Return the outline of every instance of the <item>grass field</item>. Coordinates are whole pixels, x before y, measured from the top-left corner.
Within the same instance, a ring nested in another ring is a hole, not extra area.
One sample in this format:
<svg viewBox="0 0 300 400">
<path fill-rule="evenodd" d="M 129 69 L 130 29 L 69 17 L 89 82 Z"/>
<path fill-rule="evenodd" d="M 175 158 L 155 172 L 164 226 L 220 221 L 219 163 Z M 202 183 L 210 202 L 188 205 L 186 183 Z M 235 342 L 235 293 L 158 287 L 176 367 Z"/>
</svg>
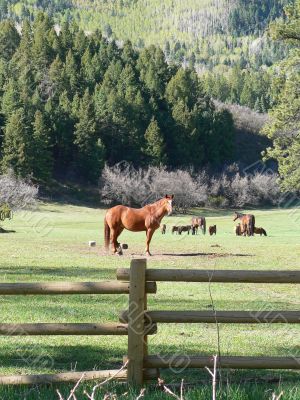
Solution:
<svg viewBox="0 0 300 400">
<path fill-rule="evenodd" d="M 87 281 L 107 279 L 114 279 L 116 267 L 129 267 L 131 257 L 142 255 L 145 245 L 144 234 L 124 232 L 120 240 L 130 246 L 123 257 L 105 255 L 103 251 L 103 210 L 58 204 L 41 204 L 38 211 L 15 214 L 14 220 L 2 224 L 5 229 L 15 229 L 16 233 L 0 235 L 0 265 L 2 282 L 67 281 Z M 255 210 L 257 226 L 264 226 L 269 236 L 249 238 L 236 237 L 233 232 L 232 212 L 205 210 L 197 211 L 208 217 L 208 224 L 217 224 L 218 232 L 217 237 L 201 236 L 172 236 L 169 230 L 164 237 L 158 231 L 153 238 L 151 249 L 153 254 L 148 263 L 150 268 L 249 269 L 300 269 L 300 210 Z M 67 371 L 72 369 L 83 370 L 118 368 L 126 351 L 126 337 L 27 337 L 0 337 L 0 374 Z M 127 307 L 127 296 L 75 296 L 1 297 L 0 323 L 35 322 L 95 322 L 118 321 L 119 312 Z M 300 330 L 298 325 L 220 325 L 221 355 L 273 355 L 300 356 Z M 211 289 L 216 310 L 300 310 L 299 285 L 233 284 L 212 284 Z M 299 372 L 245 372 L 223 371 L 223 379 L 231 383 L 229 390 L 226 384 L 219 398 L 241 399 L 270 399 L 273 391 L 285 390 L 284 399 L 300 399 Z M 192 325 L 159 325 L 158 334 L 150 337 L 150 354 L 187 353 L 216 354 L 218 350 L 216 326 L 212 324 Z M 208 284 L 158 283 L 158 294 L 149 296 L 149 309 L 183 310 L 211 309 L 211 301 Z M 181 375 L 166 375 L 167 382 L 179 382 L 183 376 L 187 382 L 202 382 L 200 390 L 191 390 L 187 395 L 186 399 L 210 399 L 210 379 L 205 371 L 190 371 Z M 0 388 L 0 399 L 58 399 L 54 387 L 36 388 Z M 241 379 L 281 377 L 281 383 L 239 383 Z M 163 220 L 169 228 L 172 224 L 188 224 L 191 216 L 171 216 Z M 145 398 L 166 398 L 160 392 L 150 391 Z M 88 240 L 96 240 L 98 245 L 95 249 L 89 249 Z M 126 388 L 114 386 L 110 389 L 123 393 Z M 136 398 L 130 393 L 127 398 Z M 202 384 L 205 378 L 208 385 Z"/>
</svg>

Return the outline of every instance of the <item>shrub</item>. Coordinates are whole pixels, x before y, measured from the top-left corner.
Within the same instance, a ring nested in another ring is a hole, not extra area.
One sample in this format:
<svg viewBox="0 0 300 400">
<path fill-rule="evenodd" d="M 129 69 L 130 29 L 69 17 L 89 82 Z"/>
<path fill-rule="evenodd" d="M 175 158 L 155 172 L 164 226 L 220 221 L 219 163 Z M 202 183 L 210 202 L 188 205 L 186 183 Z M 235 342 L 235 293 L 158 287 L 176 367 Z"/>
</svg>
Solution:
<svg viewBox="0 0 300 400">
<path fill-rule="evenodd" d="M 166 167 L 149 167 L 145 169 L 134 169 L 131 165 L 122 163 L 111 167 L 105 166 L 101 179 L 101 192 L 102 200 L 107 204 L 113 204 L 120 203 L 132 206 L 142 206 L 153 202 L 167 194 L 175 194 L 175 207 L 177 211 L 185 212 L 192 207 L 201 206 L 241 208 L 245 206 L 274 205 L 279 201 L 280 193 L 278 182 L 278 177 L 275 173 L 270 174 L 256 173 L 252 175 L 240 173 L 236 164 L 227 167 L 221 174 L 211 176 L 204 170 L 196 174 L 192 171 L 179 169 L 172 171 L 167 170 Z"/>
<path fill-rule="evenodd" d="M 8 171 L 5 175 L 0 175 L 0 204 L 7 204 L 10 208 L 15 210 L 27 208 L 35 204 L 38 192 L 38 188 L 30 183 L 20 178 L 16 177 L 12 171 Z"/>
<path fill-rule="evenodd" d="M 207 198 L 207 186 L 202 176 L 198 176 L 198 179 L 193 179 L 191 172 L 184 170 L 169 171 L 164 167 L 149 167 L 146 169 L 135 169 L 128 164 L 121 163 L 111 167 L 105 166 L 101 179 L 101 192 L 102 200 L 107 204 L 121 203 L 133 206 L 141 206 L 155 201 L 167 194 L 175 194 L 175 209 L 185 212 L 188 208 L 205 203 Z"/>
</svg>

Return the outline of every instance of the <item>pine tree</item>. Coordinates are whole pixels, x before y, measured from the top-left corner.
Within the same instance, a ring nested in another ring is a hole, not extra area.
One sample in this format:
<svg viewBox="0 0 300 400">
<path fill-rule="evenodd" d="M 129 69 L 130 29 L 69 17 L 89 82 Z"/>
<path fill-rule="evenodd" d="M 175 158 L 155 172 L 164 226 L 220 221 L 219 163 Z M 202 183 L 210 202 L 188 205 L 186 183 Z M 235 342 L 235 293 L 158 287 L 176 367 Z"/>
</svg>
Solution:
<svg viewBox="0 0 300 400">
<path fill-rule="evenodd" d="M 81 59 L 81 69 L 83 78 L 87 87 L 88 87 L 92 90 L 95 85 L 95 80 L 96 76 L 94 67 L 94 63 L 92 61 L 92 56 L 91 52 L 89 48 L 87 48 L 84 53 Z"/>
<path fill-rule="evenodd" d="M 274 38 L 292 43 L 293 47 L 288 56 L 280 65 L 280 79 L 276 78 L 273 83 L 277 86 L 277 104 L 271 111 L 271 119 L 264 129 L 264 131 L 273 142 L 273 146 L 267 149 L 267 158 L 275 159 L 278 163 L 283 190 L 300 191 L 300 121 L 299 116 L 300 102 L 299 98 L 300 86 L 299 61 L 300 59 L 300 0 L 296 0 L 295 3 L 286 8 L 287 20 L 284 22 L 276 22 L 271 28 Z"/>
<path fill-rule="evenodd" d="M 144 151 L 149 160 L 150 164 L 155 165 L 166 164 L 166 158 L 164 140 L 160 129 L 157 122 L 153 116 L 145 133 L 145 141 L 146 143 Z"/>
<path fill-rule="evenodd" d="M 4 88 L 4 92 L 2 100 L 1 111 L 7 119 L 15 112 L 15 110 L 21 107 L 21 101 L 20 97 L 19 88 L 15 80 L 14 79 L 10 79 L 7 83 Z"/>
<path fill-rule="evenodd" d="M 64 73 L 65 75 L 69 91 L 74 94 L 79 90 L 81 81 L 80 76 L 78 72 L 78 67 L 73 53 L 70 49 L 66 57 Z"/>
<path fill-rule="evenodd" d="M 52 156 L 50 148 L 50 134 L 46 125 L 43 115 L 40 111 L 36 111 L 33 126 L 33 149 L 34 158 L 32 162 L 33 175 L 37 180 L 47 181 L 52 177 L 53 161 Z"/>
<path fill-rule="evenodd" d="M 101 169 L 104 164 L 104 147 L 102 142 L 97 133 L 96 124 L 94 117 L 94 111 L 92 99 L 87 89 L 81 101 L 78 117 L 78 121 L 75 127 L 75 133 L 74 131 L 75 138 L 74 142 L 78 149 L 77 168 L 80 175 L 92 182 L 96 182 L 100 175 Z"/>
<path fill-rule="evenodd" d="M 169 102 L 174 105 L 179 101 L 181 101 L 185 104 L 191 109 L 196 103 L 199 96 L 203 96 L 202 89 L 199 80 L 194 70 L 180 68 L 177 72 L 172 78 L 169 82 L 166 89 L 166 97 Z"/>
<path fill-rule="evenodd" d="M 20 42 L 20 36 L 12 21 L 4 21 L 0 22 L 0 58 L 2 58 L 7 61 L 10 60 L 18 47 Z"/>
<path fill-rule="evenodd" d="M 54 30 L 53 25 L 54 24 L 48 16 L 48 15 L 43 13 L 39 13 L 34 23 L 33 30 L 32 50 L 33 64 L 37 75 L 42 76 L 46 68 L 51 62 L 53 59 L 53 51 L 50 44 L 48 39 L 50 31 Z"/>
<path fill-rule="evenodd" d="M 13 169 L 17 175 L 25 177 L 32 173 L 31 157 L 32 147 L 32 143 L 30 140 L 27 123 L 23 109 L 19 108 L 10 116 L 6 125 L 2 152 L 3 156 L 2 161 L 2 170 Z"/>
<path fill-rule="evenodd" d="M 21 72 L 26 68 L 35 68 L 32 64 L 32 31 L 30 23 L 27 19 L 23 21 L 22 32 L 21 38 L 19 46 L 12 59 L 12 64 L 14 68 Z"/>
</svg>

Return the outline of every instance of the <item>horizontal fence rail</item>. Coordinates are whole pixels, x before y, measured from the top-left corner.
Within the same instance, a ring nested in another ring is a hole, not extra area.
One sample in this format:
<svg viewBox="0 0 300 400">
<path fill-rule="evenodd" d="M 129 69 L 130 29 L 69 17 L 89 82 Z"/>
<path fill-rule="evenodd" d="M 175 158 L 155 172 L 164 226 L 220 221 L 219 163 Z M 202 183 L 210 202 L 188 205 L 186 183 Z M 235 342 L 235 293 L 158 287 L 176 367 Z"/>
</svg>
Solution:
<svg viewBox="0 0 300 400">
<path fill-rule="evenodd" d="M 11 336 L 37 336 L 68 335 L 119 335 L 128 335 L 128 325 L 120 323 L 107 323 L 103 324 L 85 323 L 36 323 L 34 324 L 0 324 L 0 335 Z M 155 323 L 150 325 L 145 325 L 144 332 L 145 330 L 145 335 L 149 335 L 157 333 L 157 327 Z"/>
<path fill-rule="evenodd" d="M 127 370 L 126 369 L 122 370 L 110 370 L 96 371 L 74 372 L 70 372 L 51 374 L 25 375 L 0 376 L 0 385 L 24 385 L 47 384 L 59 383 L 68 382 L 72 382 L 77 383 L 82 377 L 82 381 L 104 380 L 110 378 L 114 377 L 114 379 L 121 381 L 127 380 Z M 150 369 L 144 369 L 143 373 L 143 377 L 145 381 L 157 379 L 158 375 L 158 369 L 154 368 L 153 369 L 149 368 Z"/>
<path fill-rule="evenodd" d="M 0 335 L 13 336 L 17 336 L 54 335 L 128 335 L 128 324 L 108 323 L 103 324 L 85 323 L 36 323 L 34 324 L 0 324 Z"/>
<path fill-rule="evenodd" d="M 145 321 L 155 323 L 235 323 L 255 323 L 284 323 L 295 324 L 300 323 L 300 311 L 223 311 L 170 311 L 147 311 L 145 314 Z M 124 311 L 120 316 L 121 323 L 128 322 L 128 311 Z"/>
<path fill-rule="evenodd" d="M 129 282 L 107 281 L 100 282 L 59 282 L 37 283 L 0 283 L 0 295 L 49 295 L 94 294 L 129 294 L 130 290 L 130 286 Z M 147 282 L 145 289 L 147 293 L 156 293 L 156 282 Z"/>
<path fill-rule="evenodd" d="M 82 381 L 107 379 L 113 377 L 119 380 L 127 380 L 127 371 L 125 370 L 120 371 L 116 370 L 106 370 L 104 371 L 97 371 L 75 372 L 71 372 L 52 374 L 26 375 L 22 375 L 0 376 L 0 385 L 25 385 L 46 384 L 68 382 L 77 382 L 83 377 Z"/>
<path fill-rule="evenodd" d="M 243 369 L 291 369 L 300 370 L 300 358 L 288 357 L 251 357 L 221 356 L 218 360 L 218 366 L 222 368 Z M 185 355 L 181 356 L 177 355 L 160 355 L 158 356 L 153 355 L 144 357 L 144 365 L 148 368 L 198 368 L 213 367 L 214 363 L 213 357 L 205 356 L 191 356 Z"/>
<path fill-rule="evenodd" d="M 247 270 L 198 270 L 176 269 L 146 269 L 146 281 L 163 281 L 170 282 L 174 281 L 181 282 L 209 282 L 232 283 L 263 283 L 300 284 L 300 271 L 287 271 L 271 270 L 267 271 Z M 117 269 L 117 280 L 130 281 L 130 269 Z"/>
</svg>

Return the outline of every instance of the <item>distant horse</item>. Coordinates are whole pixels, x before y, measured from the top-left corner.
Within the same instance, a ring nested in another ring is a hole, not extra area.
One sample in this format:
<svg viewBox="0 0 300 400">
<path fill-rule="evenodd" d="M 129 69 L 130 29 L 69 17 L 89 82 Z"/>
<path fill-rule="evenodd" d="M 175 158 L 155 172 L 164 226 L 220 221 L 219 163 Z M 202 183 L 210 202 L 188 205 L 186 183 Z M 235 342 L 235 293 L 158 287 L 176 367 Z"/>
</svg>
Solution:
<svg viewBox="0 0 300 400">
<path fill-rule="evenodd" d="M 162 234 L 166 234 L 166 224 L 162 224 L 161 227 L 161 232 Z"/>
<path fill-rule="evenodd" d="M 195 230 L 196 235 L 198 232 L 198 228 L 200 228 L 201 229 L 203 234 L 205 235 L 206 233 L 206 221 L 205 217 L 193 217 L 192 220 L 192 226 Z"/>
<path fill-rule="evenodd" d="M 105 246 L 108 251 L 109 247 L 109 244 L 112 243 L 113 253 L 117 255 L 120 245 L 117 240 L 124 229 L 134 232 L 146 231 L 146 254 L 150 256 L 149 246 L 154 232 L 160 227 L 161 221 L 166 214 L 171 215 L 173 207 L 172 205 L 174 196 L 172 195 L 166 195 L 165 197 L 152 204 L 147 205 L 139 209 L 132 208 L 121 205 L 116 206 L 108 210 L 105 216 L 104 223 L 104 230 Z"/>
<path fill-rule="evenodd" d="M 209 233 L 211 237 L 214 233 L 216 236 L 217 230 L 217 226 L 215 225 L 209 227 Z"/>
<path fill-rule="evenodd" d="M 260 236 L 265 235 L 263 236 L 267 236 L 267 231 L 266 233 L 265 229 L 261 228 L 262 227 L 258 228 L 255 227 L 254 229 L 254 233 L 256 234 L 260 234 Z"/>
<path fill-rule="evenodd" d="M 186 225 L 188 226 L 179 226 L 178 229 L 178 234 L 181 235 L 183 231 L 184 232 L 187 232 L 189 234 L 192 229 L 192 226 L 190 225 Z"/>
<path fill-rule="evenodd" d="M 255 220 L 255 216 L 251 214 L 243 214 L 235 212 L 234 216 L 233 221 L 236 221 L 238 219 L 240 220 L 241 230 L 242 234 L 250 236 L 254 236 Z"/>
<path fill-rule="evenodd" d="M 174 234 L 176 232 L 178 234 L 179 227 L 177 226 L 172 226 L 172 234 Z"/>
</svg>

